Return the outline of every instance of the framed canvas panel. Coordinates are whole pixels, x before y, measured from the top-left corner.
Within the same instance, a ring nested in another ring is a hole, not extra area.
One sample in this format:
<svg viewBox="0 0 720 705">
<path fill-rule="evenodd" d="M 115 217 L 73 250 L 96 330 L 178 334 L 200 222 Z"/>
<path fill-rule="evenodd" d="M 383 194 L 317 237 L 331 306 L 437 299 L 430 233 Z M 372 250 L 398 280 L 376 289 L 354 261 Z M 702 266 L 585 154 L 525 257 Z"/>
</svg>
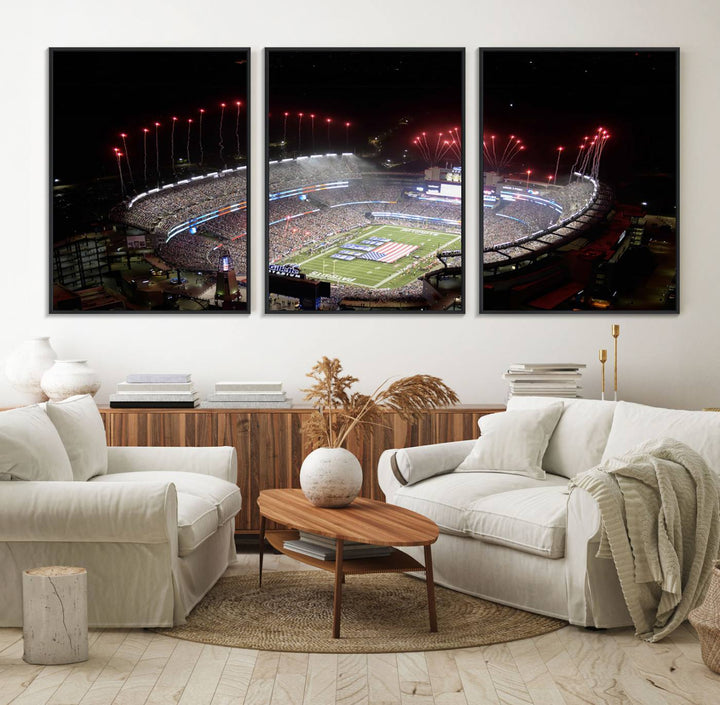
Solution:
<svg viewBox="0 0 720 705">
<path fill-rule="evenodd" d="M 678 313 L 679 229 L 678 176 L 679 50 L 675 48 L 629 49 L 577 49 L 485 49 L 480 52 L 483 208 L 481 222 L 482 279 L 480 309 L 484 312 L 655 312 Z"/>
<path fill-rule="evenodd" d="M 266 236 L 266 313 L 408 312 L 413 313 L 464 312 L 463 257 L 463 157 L 464 49 L 445 49 L 299 49 L 275 48 L 266 50 L 267 231 Z"/>
<path fill-rule="evenodd" d="M 207 313 L 248 311 L 249 244 L 248 240 L 249 166 L 249 49 L 202 49 L 50 48 L 50 312 Z"/>
</svg>

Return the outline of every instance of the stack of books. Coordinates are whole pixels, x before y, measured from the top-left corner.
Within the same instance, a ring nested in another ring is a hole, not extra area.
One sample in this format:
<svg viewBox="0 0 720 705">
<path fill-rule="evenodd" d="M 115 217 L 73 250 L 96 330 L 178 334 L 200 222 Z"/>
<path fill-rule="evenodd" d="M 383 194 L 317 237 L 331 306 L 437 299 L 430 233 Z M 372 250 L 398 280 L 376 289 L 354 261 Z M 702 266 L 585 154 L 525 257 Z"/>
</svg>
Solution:
<svg viewBox="0 0 720 705">
<path fill-rule="evenodd" d="M 215 391 L 206 401 L 201 402 L 201 408 L 288 408 L 293 405 L 282 389 L 282 382 L 216 382 Z"/>
<path fill-rule="evenodd" d="M 131 374 L 127 376 L 126 381 L 117 384 L 117 393 L 110 395 L 110 408 L 193 408 L 199 405 L 199 395 L 193 384 L 189 373 L 166 373 L 157 374 L 150 373 L 146 374 Z"/>
<path fill-rule="evenodd" d="M 285 549 L 321 560 L 334 561 L 336 556 L 336 539 L 321 536 L 300 530 L 298 539 L 284 541 L 283 545 Z M 348 560 L 364 558 L 372 558 L 389 556 L 393 551 L 392 547 L 374 545 L 351 541 L 343 541 L 343 560 Z"/>
<path fill-rule="evenodd" d="M 546 396 L 566 398 L 575 398 L 580 396 L 581 369 L 587 366 L 581 363 L 523 363 L 511 365 L 502 377 L 509 382 L 509 398 L 515 396 Z"/>
</svg>

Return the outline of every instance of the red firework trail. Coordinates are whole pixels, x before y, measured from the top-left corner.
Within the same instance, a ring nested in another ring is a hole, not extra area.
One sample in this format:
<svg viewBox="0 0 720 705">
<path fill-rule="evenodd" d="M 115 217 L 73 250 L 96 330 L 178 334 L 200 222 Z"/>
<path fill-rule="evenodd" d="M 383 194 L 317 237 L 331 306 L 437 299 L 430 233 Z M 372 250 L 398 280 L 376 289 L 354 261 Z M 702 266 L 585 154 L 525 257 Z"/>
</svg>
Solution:
<svg viewBox="0 0 720 705">
<path fill-rule="evenodd" d="M 513 160 L 519 152 L 525 149 L 521 139 L 514 135 L 510 135 L 505 142 L 498 157 L 497 139 L 496 135 L 488 136 L 483 136 L 483 154 L 485 165 L 485 170 L 490 171 L 500 171 L 508 168 Z"/>
<path fill-rule="evenodd" d="M 456 126 L 444 132 L 429 133 L 425 131 L 418 134 L 412 141 L 413 146 L 415 146 L 423 160 L 431 166 L 436 166 L 442 163 L 443 160 L 450 155 L 454 161 L 460 162 L 462 158 L 462 144 L 459 130 Z"/>
</svg>

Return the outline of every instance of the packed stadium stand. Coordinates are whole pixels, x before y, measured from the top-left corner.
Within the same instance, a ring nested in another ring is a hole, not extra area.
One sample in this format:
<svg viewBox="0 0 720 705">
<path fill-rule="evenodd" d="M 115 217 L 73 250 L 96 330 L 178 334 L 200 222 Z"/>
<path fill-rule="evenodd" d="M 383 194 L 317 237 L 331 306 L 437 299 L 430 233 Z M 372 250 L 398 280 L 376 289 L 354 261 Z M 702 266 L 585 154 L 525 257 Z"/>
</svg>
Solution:
<svg viewBox="0 0 720 705">
<path fill-rule="evenodd" d="M 586 235 L 607 216 L 612 207 L 612 192 L 608 187 L 589 177 L 577 175 L 578 179 L 565 186 L 539 187 L 527 188 L 525 184 L 504 181 L 484 190 L 483 205 L 483 256 L 486 276 L 511 267 L 515 268 L 534 259 L 541 253 L 547 253 Z"/>
<path fill-rule="evenodd" d="M 245 167 L 186 180 L 141 194 L 113 209 L 112 216 L 114 220 L 143 230 L 149 234 L 152 246 L 160 257 L 174 266 L 190 270 L 212 272 L 217 270 L 220 256 L 229 254 L 237 273 L 245 274 L 247 270 L 246 232 L 247 228 L 246 205 L 247 180 Z"/>
</svg>

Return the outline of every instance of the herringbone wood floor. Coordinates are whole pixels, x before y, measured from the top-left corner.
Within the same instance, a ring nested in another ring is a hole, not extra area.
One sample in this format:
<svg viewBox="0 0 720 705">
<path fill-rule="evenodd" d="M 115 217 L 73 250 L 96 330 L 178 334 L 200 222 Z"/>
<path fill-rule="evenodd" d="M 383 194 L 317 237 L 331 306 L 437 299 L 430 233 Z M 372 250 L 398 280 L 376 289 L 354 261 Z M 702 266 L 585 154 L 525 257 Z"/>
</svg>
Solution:
<svg viewBox="0 0 720 705">
<path fill-rule="evenodd" d="M 703 665 L 696 634 L 686 625 L 660 644 L 648 644 L 635 639 L 630 629 L 596 632 L 570 627 L 537 638 L 486 647 L 422 653 L 339 655 L 273 653 L 206 645 L 172 639 L 142 630 L 102 630 L 90 632 L 90 661 L 78 665 L 45 667 L 22 662 L 22 632 L 18 629 L 0 629 L 0 704 L 165 705 L 493 705 L 585 705 L 630 703 L 648 705 L 717 705 L 720 701 L 720 678 Z M 266 556 L 266 570 L 295 570 L 300 566 L 286 556 Z M 255 571 L 257 556 L 242 553 L 232 573 Z"/>
</svg>

